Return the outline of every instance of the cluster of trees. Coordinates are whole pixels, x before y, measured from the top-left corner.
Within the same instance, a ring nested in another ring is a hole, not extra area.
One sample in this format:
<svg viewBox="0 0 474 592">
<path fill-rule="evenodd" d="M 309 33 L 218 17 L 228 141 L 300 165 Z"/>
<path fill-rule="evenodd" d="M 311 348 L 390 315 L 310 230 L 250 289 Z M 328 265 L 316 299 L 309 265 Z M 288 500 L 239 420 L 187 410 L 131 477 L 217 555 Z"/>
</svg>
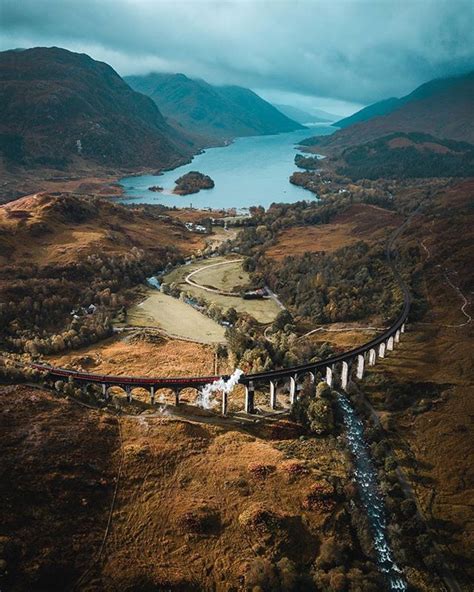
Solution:
<svg viewBox="0 0 474 592">
<path fill-rule="evenodd" d="M 203 189 L 210 189 L 214 187 L 214 182 L 209 176 L 197 171 L 191 171 L 175 180 L 176 186 L 172 193 L 182 195 L 186 195 L 196 193 Z"/>
<path fill-rule="evenodd" d="M 325 536 L 321 542 L 319 555 L 312 567 L 308 570 L 308 566 L 299 564 L 285 556 L 268 557 L 264 556 L 254 558 L 245 574 L 245 589 L 261 592 L 312 592 L 319 590 L 326 592 L 379 592 L 387 588 L 386 583 L 382 575 L 374 562 L 362 556 L 358 559 L 357 554 L 354 550 L 354 542 L 347 535 L 342 538 L 334 536 Z M 342 522 L 339 516 L 338 526 Z"/>
<path fill-rule="evenodd" d="M 347 199 L 337 200 L 325 200 L 324 203 L 303 201 L 290 204 L 272 204 L 267 211 L 256 208 L 251 218 L 247 219 L 246 225 L 227 249 L 250 255 L 258 251 L 262 252 L 271 245 L 279 232 L 283 229 L 298 226 L 316 225 L 329 223 L 336 215 L 346 209 L 351 202 Z"/>
<path fill-rule="evenodd" d="M 335 394 L 327 384 L 326 382 L 320 382 L 315 389 L 314 384 L 309 380 L 304 383 L 303 388 L 297 400 L 294 404 L 291 412 L 293 418 L 308 429 L 312 433 L 319 436 L 325 436 L 333 433 L 335 429 Z"/>
<path fill-rule="evenodd" d="M 276 321 L 272 328 L 271 337 L 267 338 L 262 331 L 262 327 L 250 316 L 240 316 L 232 327 L 227 329 L 226 334 L 231 364 L 239 367 L 246 372 L 258 372 L 268 370 L 277 367 L 283 367 L 321 360 L 331 354 L 332 350 L 328 344 L 316 345 L 308 341 L 299 340 L 295 332 L 295 327 L 293 323 L 287 323 L 282 326 Z"/>
<path fill-rule="evenodd" d="M 326 172 L 323 176 L 320 172 L 306 170 L 305 172 L 294 172 L 290 177 L 290 183 L 301 187 L 315 194 L 326 203 L 331 200 L 339 205 L 348 203 L 363 203 L 377 205 L 384 208 L 393 209 L 394 205 L 392 197 L 393 184 L 384 179 L 383 180 L 376 178 L 376 180 L 359 179 L 356 184 L 350 176 L 341 176 L 341 170 L 337 170 L 339 174 Z"/>
<path fill-rule="evenodd" d="M 36 354 L 46 354 L 83 346 L 110 335 L 112 329 L 110 320 L 116 310 L 125 304 L 126 297 L 123 291 L 145 280 L 157 267 L 156 260 L 134 246 L 128 254 L 114 256 L 95 254 L 78 263 L 40 267 L 33 266 L 26 267 L 4 266 L 0 273 L 0 345 L 6 350 Z M 176 252 L 162 249 L 162 260 L 166 261 L 176 256 Z M 86 310 L 92 304 L 95 311 L 88 315 Z"/>
<path fill-rule="evenodd" d="M 9 357 L 9 353 L 3 353 L 0 359 L 0 380 L 17 383 L 25 381 L 39 381 L 41 378 L 41 374 L 39 371 L 29 367 L 27 360 L 23 366 L 21 361 Z"/>
<path fill-rule="evenodd" d="M 384 178 L 445 177 L 465 177 L 474 175 L 474 146 L 468 143 L 437 139 L 427 134 L 415 133 L 395 133 L 372 142 L 348 148 L 342 153 L 343 165 L 337 168 L 338 173 L 354 179 L 366 178 L 371 179 Z M 406 145 L 396 146 L 393 141 L 406 140 Z"/>
<path fill-rule="evenodd" d="M 291 308 L 298 316 L 309 319 L 314 323 L 323 323 L 363 319 L 371 314 L 380 313 L 388 320 L 393 318 L 399 310 L 400 297 L 391 272 L 386 264 L 384 250 L 379 247 L 369 247 L 365 242 L 360 242 L 329 254 L 307 253 L 300 256 L 287 257 L 281 266 L 276 266 L 274 262 L 260 256 L 256 263 L 256 268 L 260 276 Z"/>
<path fill-rule="evenodd" d="M 295 172 L 290 176 L 289 180 L 291 184 L 302 187 L 315 194 L 319 195 L 323 193 L 322 188 L 323 180 L 321 177 L 320 173 L 306 171 L 304 172 Z"/>
<path fill-rule="evenodd" d="M 310 170 L 315 170 L 320 167 L 320 162 L 317 157 L 309 156 L 305 156 L 300 154 L 296 154 L 294 161 L 296 166 L 303 169 Z"/>
</svg>

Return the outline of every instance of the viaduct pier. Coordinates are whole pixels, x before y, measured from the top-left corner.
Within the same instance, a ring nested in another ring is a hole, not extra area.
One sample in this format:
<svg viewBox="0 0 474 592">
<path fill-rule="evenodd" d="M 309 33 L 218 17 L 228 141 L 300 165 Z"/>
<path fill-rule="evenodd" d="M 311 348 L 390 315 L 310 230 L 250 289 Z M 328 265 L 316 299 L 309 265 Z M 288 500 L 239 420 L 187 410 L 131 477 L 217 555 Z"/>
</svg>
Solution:
<svg viewBox="0 0 474 592">
<path fill-rule="evenodd" d="M 254 399 L 256 389 L 268 394 L 271 410 L 277 407 L 277 390 L 288 392 L 290 406 L 296 401 L 302 383 L 308 376 L 312 381 L 325 380 L 329 386 L 338 386 L 345 390 L 352 379 L 362 380 L 367 366 L 374 366 L 377 360 L 388 356 L 399 343 L 405 330 L 411 303 L 411 296 L 408 288 L 393 260 L 392 248 L 394 243 L 409 223 L 412 217 L 417 214 L 420 205 L 390 237 L 386 246 L 386 259 L 403 296 L 403 303 L 401 311 L 394 323 L 382 334 L 357 348 L 329 357 L 324 360 L 286 368 L 257 373 L 241 375 L 238 382 L 245 387 L 244 411 L 250 414 L 256 412 Z M 117 376 L 93 374 L 49 366 L 45 364 L 31 364 L 32 367 L 46 374 L 47 378 L 55 380 L 71 380 L 81 386 L 97 385 L 101 388 L 103 396 L 107 399 L 111 387 L 121 387 L 125 392 L 128 400 L 132 401 L 132 391 L 136 388 L 146 389 L 149 393 L 151 403 L 155 404 L 155 392 L 161 389 L 169 389 L 174 393 L 176 406 L 180 401 L 180 392 L 184 389 L 194 389 L 199 393 L 205 386 L 221 380 L 226 381 L 230 376 L 168 377 L 147 377 Z M 229 394 L 223 389 L 222 396 L 222 415 L 227 413 Z M 336 385 L 336 379 L 341 383 Z"/>
</svg>

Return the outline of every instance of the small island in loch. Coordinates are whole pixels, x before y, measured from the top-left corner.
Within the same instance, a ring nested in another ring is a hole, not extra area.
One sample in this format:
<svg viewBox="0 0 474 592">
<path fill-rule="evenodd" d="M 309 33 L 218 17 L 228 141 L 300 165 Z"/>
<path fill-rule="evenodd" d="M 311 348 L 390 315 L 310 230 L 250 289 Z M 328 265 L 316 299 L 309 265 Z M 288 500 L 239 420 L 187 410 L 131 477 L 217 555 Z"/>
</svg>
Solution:
<svg viewBox="0 0 474 592">
<path fill-rule="evenodd" d="M 148 187 L 148 190 L 154 192 L 161 192 L 163 191 L 163 187 L 158 185 L 155 185 Z"/>
<path fill-rule="evenodd" d="M 191 171 L 175 180 L 176 186 L 172 193 L 179 195 L 185 195 L 197 193 L 202 189 L 212 189 L 215 185 L 213 180 L 208 176 L 196 171 Z"/>
</svg>

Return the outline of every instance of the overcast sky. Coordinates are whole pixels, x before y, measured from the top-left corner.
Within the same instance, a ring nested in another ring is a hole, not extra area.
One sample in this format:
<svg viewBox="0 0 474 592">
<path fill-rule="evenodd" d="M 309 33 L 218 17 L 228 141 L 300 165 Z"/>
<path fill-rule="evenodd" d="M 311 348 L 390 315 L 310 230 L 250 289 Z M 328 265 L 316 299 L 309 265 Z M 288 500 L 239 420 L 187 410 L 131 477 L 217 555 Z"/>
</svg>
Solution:
<svg viewBox="0 0 474 592">
<path fill-rule="evenodd" d="M 426 80 L 474 69 L 474 0 L 466 0 L 186 0 L 0 0 L 0 49 L 55 45 L 82 52 L 109 63 L 122 75 L 155 71 L 182 72 L 191 77 L 201 77 L 213 83 L 239 84 L 255 89 L 269 99 L 305 108 L 317 107 L 345 115 L 364 105 L 389 96 L 402 96 Z"/>
</svg>

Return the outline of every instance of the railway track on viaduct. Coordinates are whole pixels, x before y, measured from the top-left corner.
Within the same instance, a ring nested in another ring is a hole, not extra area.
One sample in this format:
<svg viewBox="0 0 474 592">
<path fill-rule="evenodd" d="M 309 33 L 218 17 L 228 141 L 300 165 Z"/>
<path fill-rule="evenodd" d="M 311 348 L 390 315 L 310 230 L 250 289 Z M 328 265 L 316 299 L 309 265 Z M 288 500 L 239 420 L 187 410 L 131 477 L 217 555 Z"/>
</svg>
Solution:
<svg viewBox="0 0 474 592">
<path fill-rule="evenodd" d="M 386 258 L 403 296 L 402 310 L 392 325 L 384 332 L 368 342 L 354 349 L 332 356 L 321 361 L 257 373 L 241 374 L 239 381 L 245 388 L 245 412 L 254 413 L 254 395 L 256 387 L 269 393 L 271 409 L 276 409 L 277 388 L 288 388 L 290 405 L 296 400 L 300 383 L 309 375 L 313 381 L 318 375 L 332 387 L 339 376 L 341 388 L 345 390 L 355 370 L 356 379 L 362 380 L 367 365 L 375 365 L 378 358 L 383 358 L 396 347 L 404 332 L 410 309 L 411 299 L 409 290 L 394 261 L 394 244 L 420 209 L 421 205 L 389 236 L 386 247 Z M 149 377 L 117 376 L 88 373 L 50 366 L 46 364 L 34 363 L 32 367 L 46 374 L 46 378 L 72 380 L 80 385 L 99 385 L 102 389 L 103 394 L 107 399 L 109 387 L 120 386 L 131 401 L 133 388 L 143 388 L 149 391 L 152 404 L 154 403 L 156 391 L 160 389 L 170 389 L 175 392 L 176 404 L 179 404 L 179 394 L 181 390 L 191 388 L 199 391 L 207 385 L 220 380 L 227 380 L 230 376 L 162 377 Z M 228 402 L 228 393 L 223 392 L 222 401 L 222 413 L 226 415 Z"/>
</svg>

